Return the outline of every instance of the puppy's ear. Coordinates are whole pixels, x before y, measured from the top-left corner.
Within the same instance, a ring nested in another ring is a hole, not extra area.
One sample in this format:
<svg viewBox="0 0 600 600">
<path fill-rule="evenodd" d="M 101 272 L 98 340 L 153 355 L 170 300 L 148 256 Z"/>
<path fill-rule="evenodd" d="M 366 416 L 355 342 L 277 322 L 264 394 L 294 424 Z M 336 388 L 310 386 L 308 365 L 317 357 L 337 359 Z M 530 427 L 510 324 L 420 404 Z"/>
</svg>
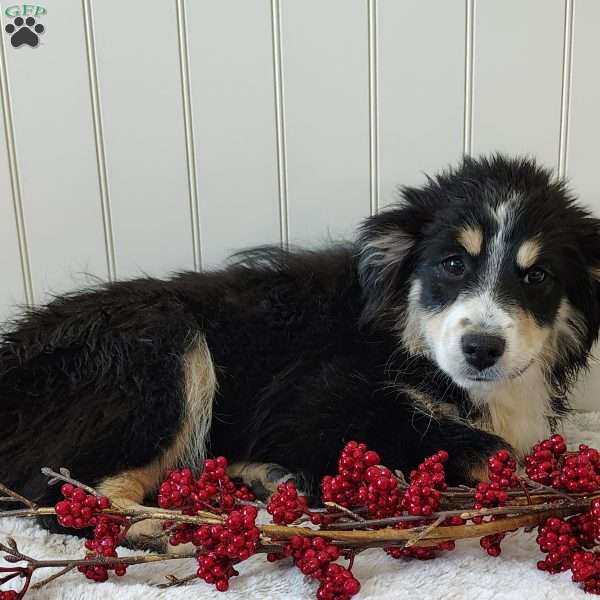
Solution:
<svg viewBox="0 0 600 600">
<path fill-rule="evenodd" d="M 589 273 L 595 293 L 594 296 L 595 301 L 590 308 L 597 316 L 600 311 L 600 220 L 590 216 L 585 219 L 586 223 L 586 227 L 580 230 L 580 244 Z M 600 325 L 600 316 L 595 324 L 597 330 Z"/>
<path fill-rule="evenodd" d="M 591 276 L 597 286 L 600 294 L 600 220 L 593 217 L 586 217 L 587 226 L 585 232 L 581 239 L 581 245 L 587 263 L 588 263 Z"/>
<path fill-rule="evenodd" d="M 572 228 L 576 233 L 575 244 L 580 257 L 587 267 L 589 276 L 597 287 L 599 297 L 600 299 L 600 220 L 594 217 L 585 209 L 578 209 L 578 215 L 579 219 Z"/>
<path fill-rule="evenodd" d="M 592 345 L 598 338 L 600 327 L 600 220 L 594 217 L 585 209 L 577 208 L 577 219 L 565 225 L 565 230 L 571 232 L 571 242 L 565 253 L 569 275 L 565 279 L 565 283 L 569 300 L 585 322 L 585 327 L 580 327 L 577 335 L 580 345 L 580 351 L 589 352 Z M 572 357 L 572 361 L 583 359 L 583 355 Z"/>
<path fill-rule="evenodd" d="M 426 191 L 413 188 L 403 188 L 401 192 L 403 199 L 399 204 L 377 215 L 367 218 L 360 227 L 358 240 L 359 256 L 358 269 L 360 281 L 366 303 L 362 319 L 364 323 L 384 320 L 389 317 L 400 307 L 408 287 L 401 284 L 407 282 L 414 264 L 416 249 L 426 227 L 433 219 L 435 212 L 430 196 Z"/>
</svg>

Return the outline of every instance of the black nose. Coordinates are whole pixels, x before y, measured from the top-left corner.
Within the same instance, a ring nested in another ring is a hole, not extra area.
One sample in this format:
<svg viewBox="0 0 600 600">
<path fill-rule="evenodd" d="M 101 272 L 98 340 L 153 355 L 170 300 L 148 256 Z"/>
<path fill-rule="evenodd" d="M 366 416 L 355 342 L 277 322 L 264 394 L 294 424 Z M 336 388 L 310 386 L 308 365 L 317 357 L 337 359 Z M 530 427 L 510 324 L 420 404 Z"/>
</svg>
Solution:
<svg viewBox="0 0 600 600">
<path fill-rule="evenodd" d="M 465 334 L 461 340 L 462 349 L 468 363 L 479 370 L 483 370 L 488 367 L 494 365 L 504 352 L 506 343 L 502 337 L 484 334 Z"/>
</svg>

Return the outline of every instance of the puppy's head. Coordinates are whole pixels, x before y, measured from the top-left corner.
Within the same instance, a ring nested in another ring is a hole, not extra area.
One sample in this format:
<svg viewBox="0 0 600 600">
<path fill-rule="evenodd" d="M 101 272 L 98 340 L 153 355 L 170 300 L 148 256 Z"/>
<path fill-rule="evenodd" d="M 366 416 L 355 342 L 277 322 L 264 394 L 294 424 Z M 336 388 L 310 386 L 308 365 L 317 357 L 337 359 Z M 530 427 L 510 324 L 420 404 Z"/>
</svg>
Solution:
<svg viewBox="0 0 600 600">
<path fill-rule="evenodd" d="M 576 204 L 563 183 L 553 180 L 551 172 L 537 166 L 534 161 L 496 156 L 484 160 L 465 159 L 460 168 L 429 180 L 425 188 L 402 188 L 402 201 L 392 209 L 366 220 L 361 230 L 359 271 L 366 301 L 363 319 L 379 326 L 393 327 L 408 352 L 427 354 L 459 387 L 480 392 L 502 381 L 518 378 L 533 365 L 541 367 L 553 385 L 564 388 L 584 364 L 599 327 L 600 222 Z"/>
</svg>

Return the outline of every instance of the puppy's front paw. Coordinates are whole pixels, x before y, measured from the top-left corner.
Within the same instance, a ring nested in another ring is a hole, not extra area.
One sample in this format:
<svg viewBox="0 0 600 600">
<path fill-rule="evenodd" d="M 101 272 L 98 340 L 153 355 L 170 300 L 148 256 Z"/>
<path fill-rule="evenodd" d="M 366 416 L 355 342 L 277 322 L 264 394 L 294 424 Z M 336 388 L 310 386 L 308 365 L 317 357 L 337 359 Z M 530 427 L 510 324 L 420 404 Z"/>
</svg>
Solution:
<svg viewBox="0 0 600 600">
<path fill-rule="evenodd" d="M 502 450 L 508 451 L 509 455 L 514 456 L 514 452 L 510 445 L 503 443 L 497 445 L 495 448 L 491 449 L 485 454 L 473 462 L 468 472 L 468 478 L 471 484 L 475 484 L 479 482 L 489 482 L 489 459 Z"/>
<path fill-rule="evenodd" d="M 449 457 L 446 467 L 446 479 L 450 485 L 463 484 L 472 486 L 481 481 L 489 481 L 488 468 L 488 459 L 501 450 L 506 450 L 514 457 L 514 452 L 510 445 L 498 436 L 479 430 L 470 430 L 468 433 L 469 439 L 448 449 Z"/>
<path fill-rule="evenodd" d="M 275 463 L 235 463 L 228 468 L 228 474 L 235 480 L 240 481 L 250 487 L 259 500 L 265 501 L 276 492 L 279 485 L 288 481 L 294 481 L 300 494 L 304 494 L 304 486 L 302 478 L 292 473 L 283 467 Z"/>
</svg>

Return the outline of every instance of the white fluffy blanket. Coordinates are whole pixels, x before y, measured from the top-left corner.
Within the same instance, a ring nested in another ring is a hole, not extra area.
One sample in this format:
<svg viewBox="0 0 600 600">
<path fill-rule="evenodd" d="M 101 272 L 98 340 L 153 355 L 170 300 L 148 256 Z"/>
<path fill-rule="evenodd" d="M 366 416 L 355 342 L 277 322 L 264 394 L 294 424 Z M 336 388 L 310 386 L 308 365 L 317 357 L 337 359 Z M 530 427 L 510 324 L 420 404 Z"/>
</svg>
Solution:
<svg viewBox="0 0 600 600">
<path fill-rule="evenodd" d="M 559 598 L 563 600 L 589 597 L 571 581 L 569 573 L 550 576 L 536 569 L 536 562 L 541 557 L 535 542 L 535 533 L 525 534 L 521 532 L 508 537 L 502 544 L 503 552 L 499 558 L 488 557 L 480 548 L 477 539 L 457 543 L 457 550 L 432 561 L 396 561 L 380 550 L 370 550 L 357 557 L 354 572 L 363 585 L 357 600 L 377 599 L 478 600 L 529 600 Z M 88 581 L 80 573 L 70 573 L 29 596 L 32 600 L 49 599 L 75 600 L 117 598 L 121 600 L 134 599 L 196 599 L 243 600 L 262 599 L 301 600 L 314 598 L 318 585 L 284 562 L 270 564 L 261 556 L 255 556 L 240 566 L 240 576 L 232 578 L 229 592 L 223 594 L 201 581 L 183 587 L 162 589 L 155 586 L 165 581 L 165 575 L 174 574 L 183 577 L 194 572 L 195 562 L 189 559 L 160 564 L 150 564 L 131 567 L 124 578 L 112 577 L 106 583 L 96 584 Z M 0 519 L 0 540 L 12 535 L 24 553 L 37 558 L 73 558 L 82 556 L 82 541 L 75 537 L 50 534 L 29 520 Z M 580 413 L 564 428 L 567 438 L 572 444 L 584 442 L 600 448 L 600 413 Z"/>
</svg>

